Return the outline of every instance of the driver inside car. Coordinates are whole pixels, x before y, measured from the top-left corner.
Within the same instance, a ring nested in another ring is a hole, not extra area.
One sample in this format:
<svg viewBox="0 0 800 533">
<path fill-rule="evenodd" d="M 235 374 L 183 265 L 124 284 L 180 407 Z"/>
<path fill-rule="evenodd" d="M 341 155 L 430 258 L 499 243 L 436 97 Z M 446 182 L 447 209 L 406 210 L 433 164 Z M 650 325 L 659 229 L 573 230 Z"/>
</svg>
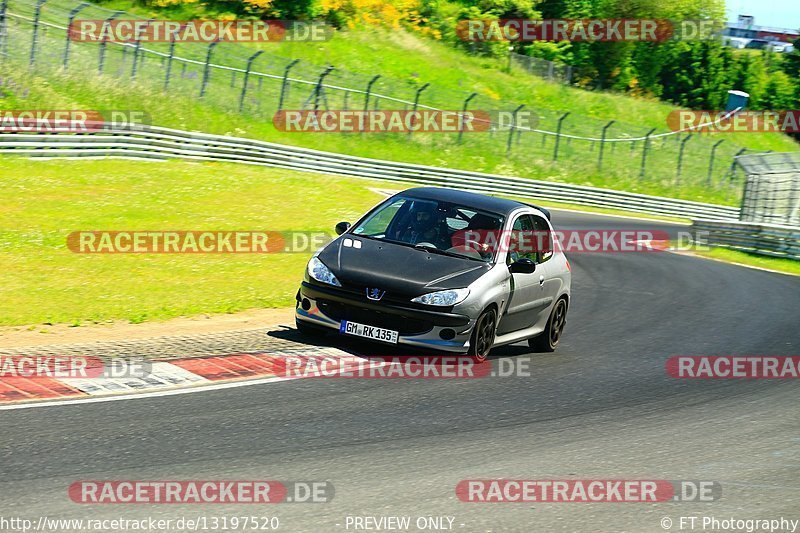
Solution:
<svg viewBox="0 0 800 533">
<path fill-rule="evenodd" d="M 450 248 L 451 244 L 450 236 L 445 217 L 445 213 L 439 210 L 436 204 L 425 202 L 420 202 L 413 205 L 411 220 L 405 229 L 400 232 L 399 236 L 399 240 L 413 244 L 427 243 L 431 244 L 440 249 L 445 249 Z"/>
</svg>

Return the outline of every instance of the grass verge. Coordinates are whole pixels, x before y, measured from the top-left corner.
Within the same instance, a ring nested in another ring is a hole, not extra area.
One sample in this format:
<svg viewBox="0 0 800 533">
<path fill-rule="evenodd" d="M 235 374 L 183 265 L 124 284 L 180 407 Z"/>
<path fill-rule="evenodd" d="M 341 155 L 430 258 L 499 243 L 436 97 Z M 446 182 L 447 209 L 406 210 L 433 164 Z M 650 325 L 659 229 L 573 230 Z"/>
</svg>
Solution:
<svg viewBox="0 0 800 533">
<path fill-rule="evenodd" d="M 6 193 L 0 197 L 0 325 L 101 322 L 119 320 L 134 322 L 208 313 L 228 313 L 251 308 L 293 306 L 293 298 L 310 252 L 265 254 L 75 254 L 65 247 L 68 233 L 79 230 L 216 230 L 321 231 L 332 233 L 335 222 L 354 219 L 382 198 L 366 188 L 383 183 L 242 165 L 172 161 L 163 163 L 120 160 L 84 161 L 39 161 L 0 157 L 0 187 Z"/>
<path fill-rule="evenodd" d="M 701 257 L 718 260 L 730 263 L 770 270 L 788 274 L 800 276 L 800 261 L 782 258 L 764 256 L 741 251 L 717 247 L 713 247 L 706 251 L 693 251 L 692 253 Z"/>
</svg>

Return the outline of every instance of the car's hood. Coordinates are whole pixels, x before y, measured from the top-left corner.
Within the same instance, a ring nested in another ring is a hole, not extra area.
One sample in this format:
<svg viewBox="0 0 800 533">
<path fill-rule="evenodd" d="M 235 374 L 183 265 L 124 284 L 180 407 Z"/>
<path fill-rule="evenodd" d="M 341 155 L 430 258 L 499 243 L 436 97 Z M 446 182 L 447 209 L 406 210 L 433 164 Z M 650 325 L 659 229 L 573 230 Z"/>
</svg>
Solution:
<svg viewBox="0 0 800 533">
<path fill-rule="evenodd" d="M 353 236 L 348 234 L 333 241 L 319 254 L 319 259 L 328 266 L 344 286 L 357 289 L 366 288 L 377 288 L 386 292 L 387 296 L 404 297 L 413 297 L 438 290 L 466 287 L 485 273 L 491 268 L 491 264 L 464 258 L 453 257 L 430 253 L 407 246 Z M 360 249 L 357 244 L 344 246 L 346 240 L 356 241 L 360 243 Z"/>
</svg>

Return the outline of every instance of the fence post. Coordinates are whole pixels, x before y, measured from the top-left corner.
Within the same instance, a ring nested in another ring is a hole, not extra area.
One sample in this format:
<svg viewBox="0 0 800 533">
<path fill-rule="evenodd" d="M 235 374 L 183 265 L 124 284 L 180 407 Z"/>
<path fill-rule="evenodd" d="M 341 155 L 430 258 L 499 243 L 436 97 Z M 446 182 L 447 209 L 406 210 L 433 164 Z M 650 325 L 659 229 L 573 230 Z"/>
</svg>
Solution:
<svg viewBox="0 0 800 533">
<path fill-rule="evenodd" d="M 650 141 L 650 136 L 655 132 L 656 128 L 652 128 L 645 136 L 643 147 L 643 151 L 639 178 L 642 179 L 645 177 L 646 171 L 646 165 L 647 155 L 649 147 Z"/>
<path fill-rule="evenodd" d="M 553 161 L 558 161 L 558 154 L 561 134 L 563 121 L 570 115 L 570 112 L 566 112 L 558 119 L 556 137 L 555 141 L 554 150 Z"/>
<path fill-rule="evenodd" d="M 615 120 L 611 120 L 602 128 L 601 139 L 599 148 L 598 163 L 598 170 L 602 169 L 604 150 L 604 146 L 606 141 L 606 137 L 607 131 L 615 122 Z"/>
<path fill-rule="evenodd" d="M 742 148 L 735 154 L 732 162 L 730 168 L 730 179 L 731 183 L 733 181 L 735 177 L 736 165 L 736 158 L 740 156 L 747 152 L 749 150 L 746 148 Z"/>
<path fill-rule="evenodd" d="M 174 56 L 174 52 L 176 41 L 176 34 L 178 30 L 174 30 L 176 31 L 171 32 L 170 39 L 169 54 L 167 59 L 167 63 L 165 75 L 164 86 L 163 90 L 166 92 L 168 89 L 169 84 L 171 75 L 172 64 Z"/>
<path fill-rule="evenodd" d="M 35 61 L 36 48 L 38 36 L 38 32 L 41 9 L 44 4 L 47 0 L 37 0 L 34 12 L 33 26 L 32 41 L 29 60 L 29 67 L 33 65 Z"/>
<path fill-rule="evenodd" d="M 98 74 L 102 74 L 104 68 L 107 38 L 104 36 L 100 42 L 99 47 Z M 107 24 L 110 25 L 113 20 L 124 13 L 123 11 L 117 11 L 106 19 L 103 24 L 103 29 Z"/>
<path fill-rule="evenodd" d="M 245 72 L 244 76 L 242 89 L 240 97 L 239 106 L 239 111 L 241 112 L 243 108 L 247 90 L 248 86 L 248 81 L 252 65 L 256 58 L 261 55 L 265 51 L 261 50 L 256 52 L 248 58 Z"/>
<path fill-rule="evenodd" d="M 314 107 L 315 113 L 319 108 L 319 101 L 322 90 L 323 83 L 324 79 L 335 67 L 329 65 L 325 69 L 320 75 L 316 84 L 314 92 Z M 326 105 L 327 108 L 327 102 Z"/>
<path fill-rule="evenodd" d="M 511 150 L 513 137 L 516 129 L 516 119 L 517 115 L 525 106 L 524 104 L 520 105 L 513 111 L 511 123 L 509 131 L 509 135 L 507 141 L 507 147 L 506 154 L 510 153 Z"/>
<path fill-rule="evenodd" d="M 218 45 L 220 41 L 214 41 L 209 44 L 207 51 L 205 64 L 199 97 L 203 98 L 205 94 L 207 85 L 210 75 L 210 63 L 213 51 L 214 48 Z"/>
<path fill-rule="evenodd" d="M 135 42 L 136 42 L 133 54 L 133 60 L 131 74 L 131 78 L 132 80 L 136 78 L 137 70 L 137 64 L 140 52 L 141 46 L 141 41 L 140 36 L 137 31 L 136 36 Z M 148 27 L 153 21 L 153 19 L 149 19 L 147 22 Z"/>
<path fill-rule="evenodd" d="M 288 77 L 290 70 L 301 60 L 295 59 L 285 67 L 282 82 L 278 105 L 277 111 L 281 111 L 285 100 L 285 96 L 287 88 L 288 81 Z"/>
<path fill-rule="evenodd" d="M 676 179 L 676 185 L 679 185 L 682 169 L 683 159 L 685 147 L 686 143 L 693 137 L 693 134 L 690 134 L 682 140 L 680 144 L 677 166 Z"/>
<path fill-rule="evenodd" d="M 707 179 L 707 185 L 711 185 L 711 181 L 712 177 L 713 167 L 715 159 L 716 148 L 726 140 L 722 139 L 715 143 L 712 147 L 709 164 Z"/>
<path fill-rule="evenodd" d="M 412 117 L 416 113 L 420 96 L 423 91 L 430 86 L 430 83 L 426 83 L 418 88 L 415 93 L 414 101 L 412 109 Z M 409 127 L 408 137 L 411 137 L 413 130 Z"/>
<path fill-rule="evenodd" d="M 4 48 L 6 40 L 7 30 L 7 8 L 8 0 L 1 0 L 0 3 L 0 60 L 4 54 Z"/>
<path fill-rule="evenodd" d="M 458 143 L 461 144 L 463 136 L 464 126 L 464 121 L 466 113 L 467 108 L 470 101 L 477 96 L 477 93 L 473 92 L 466 98 L 463 104 L 459 122 L 459 126 Z"/>
<path fill-rule="evenodd" d="M 382 76 L 376 74 L 368 83 L 366 88 L 365 95 L 364 110 L 367 111 L 369 110 L 369 103 L 372 87 L 375 82 Z"/>
<path fill-rule="evenodd" d="M 141 41 L 137 39 L 135 42 L 133 53 L 131 73 L 131 79 L 134 80 L 136 76 L 137 72 L 137 62 L 139 54 Z M 127 45 L 122 45 L 125 46 Z"/>
<path fill-rule="evenodd" d="M 68 67 L 69 54 L 71 42 L 71 38 L 73 34 L 72 27 L 75 18 L 79 12 L 90 5 L 88 2 L 83 2 L 70 11 L 68 17 L 68 25 L 66 35 L 66 39 L 62 64 L 65 71 Z M 78 32 L 74 33 L 78 35 Z"/>
</svg>

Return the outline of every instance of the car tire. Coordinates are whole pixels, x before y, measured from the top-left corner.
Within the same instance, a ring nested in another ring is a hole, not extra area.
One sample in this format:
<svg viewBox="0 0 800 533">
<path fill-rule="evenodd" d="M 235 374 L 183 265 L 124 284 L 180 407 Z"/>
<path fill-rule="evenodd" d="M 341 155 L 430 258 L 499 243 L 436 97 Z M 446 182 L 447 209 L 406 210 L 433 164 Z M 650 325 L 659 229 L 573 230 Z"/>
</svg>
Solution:
<svg viewBox="0 0 800 533">
<path fill-rule="evenodd" d="M 566 322 L 566 318 L 568 307 L 566 298 L 560 298 L 556 303 L 552 310 L 545 329 L 541 334 L 528 340 L 529 347 L 538 352 L 553 352 L 558 345 Z"/>
<path fill-rule="evenodd" d="M 468 355 L 474 358 L 479 362 L 485 361 L 489 353 L 494 342 L 497 324 L 497 315 L 495 309 L 488 309 L 481 314 L 476 322 L 470 341 L 470 345 Z"/>
</svg>

